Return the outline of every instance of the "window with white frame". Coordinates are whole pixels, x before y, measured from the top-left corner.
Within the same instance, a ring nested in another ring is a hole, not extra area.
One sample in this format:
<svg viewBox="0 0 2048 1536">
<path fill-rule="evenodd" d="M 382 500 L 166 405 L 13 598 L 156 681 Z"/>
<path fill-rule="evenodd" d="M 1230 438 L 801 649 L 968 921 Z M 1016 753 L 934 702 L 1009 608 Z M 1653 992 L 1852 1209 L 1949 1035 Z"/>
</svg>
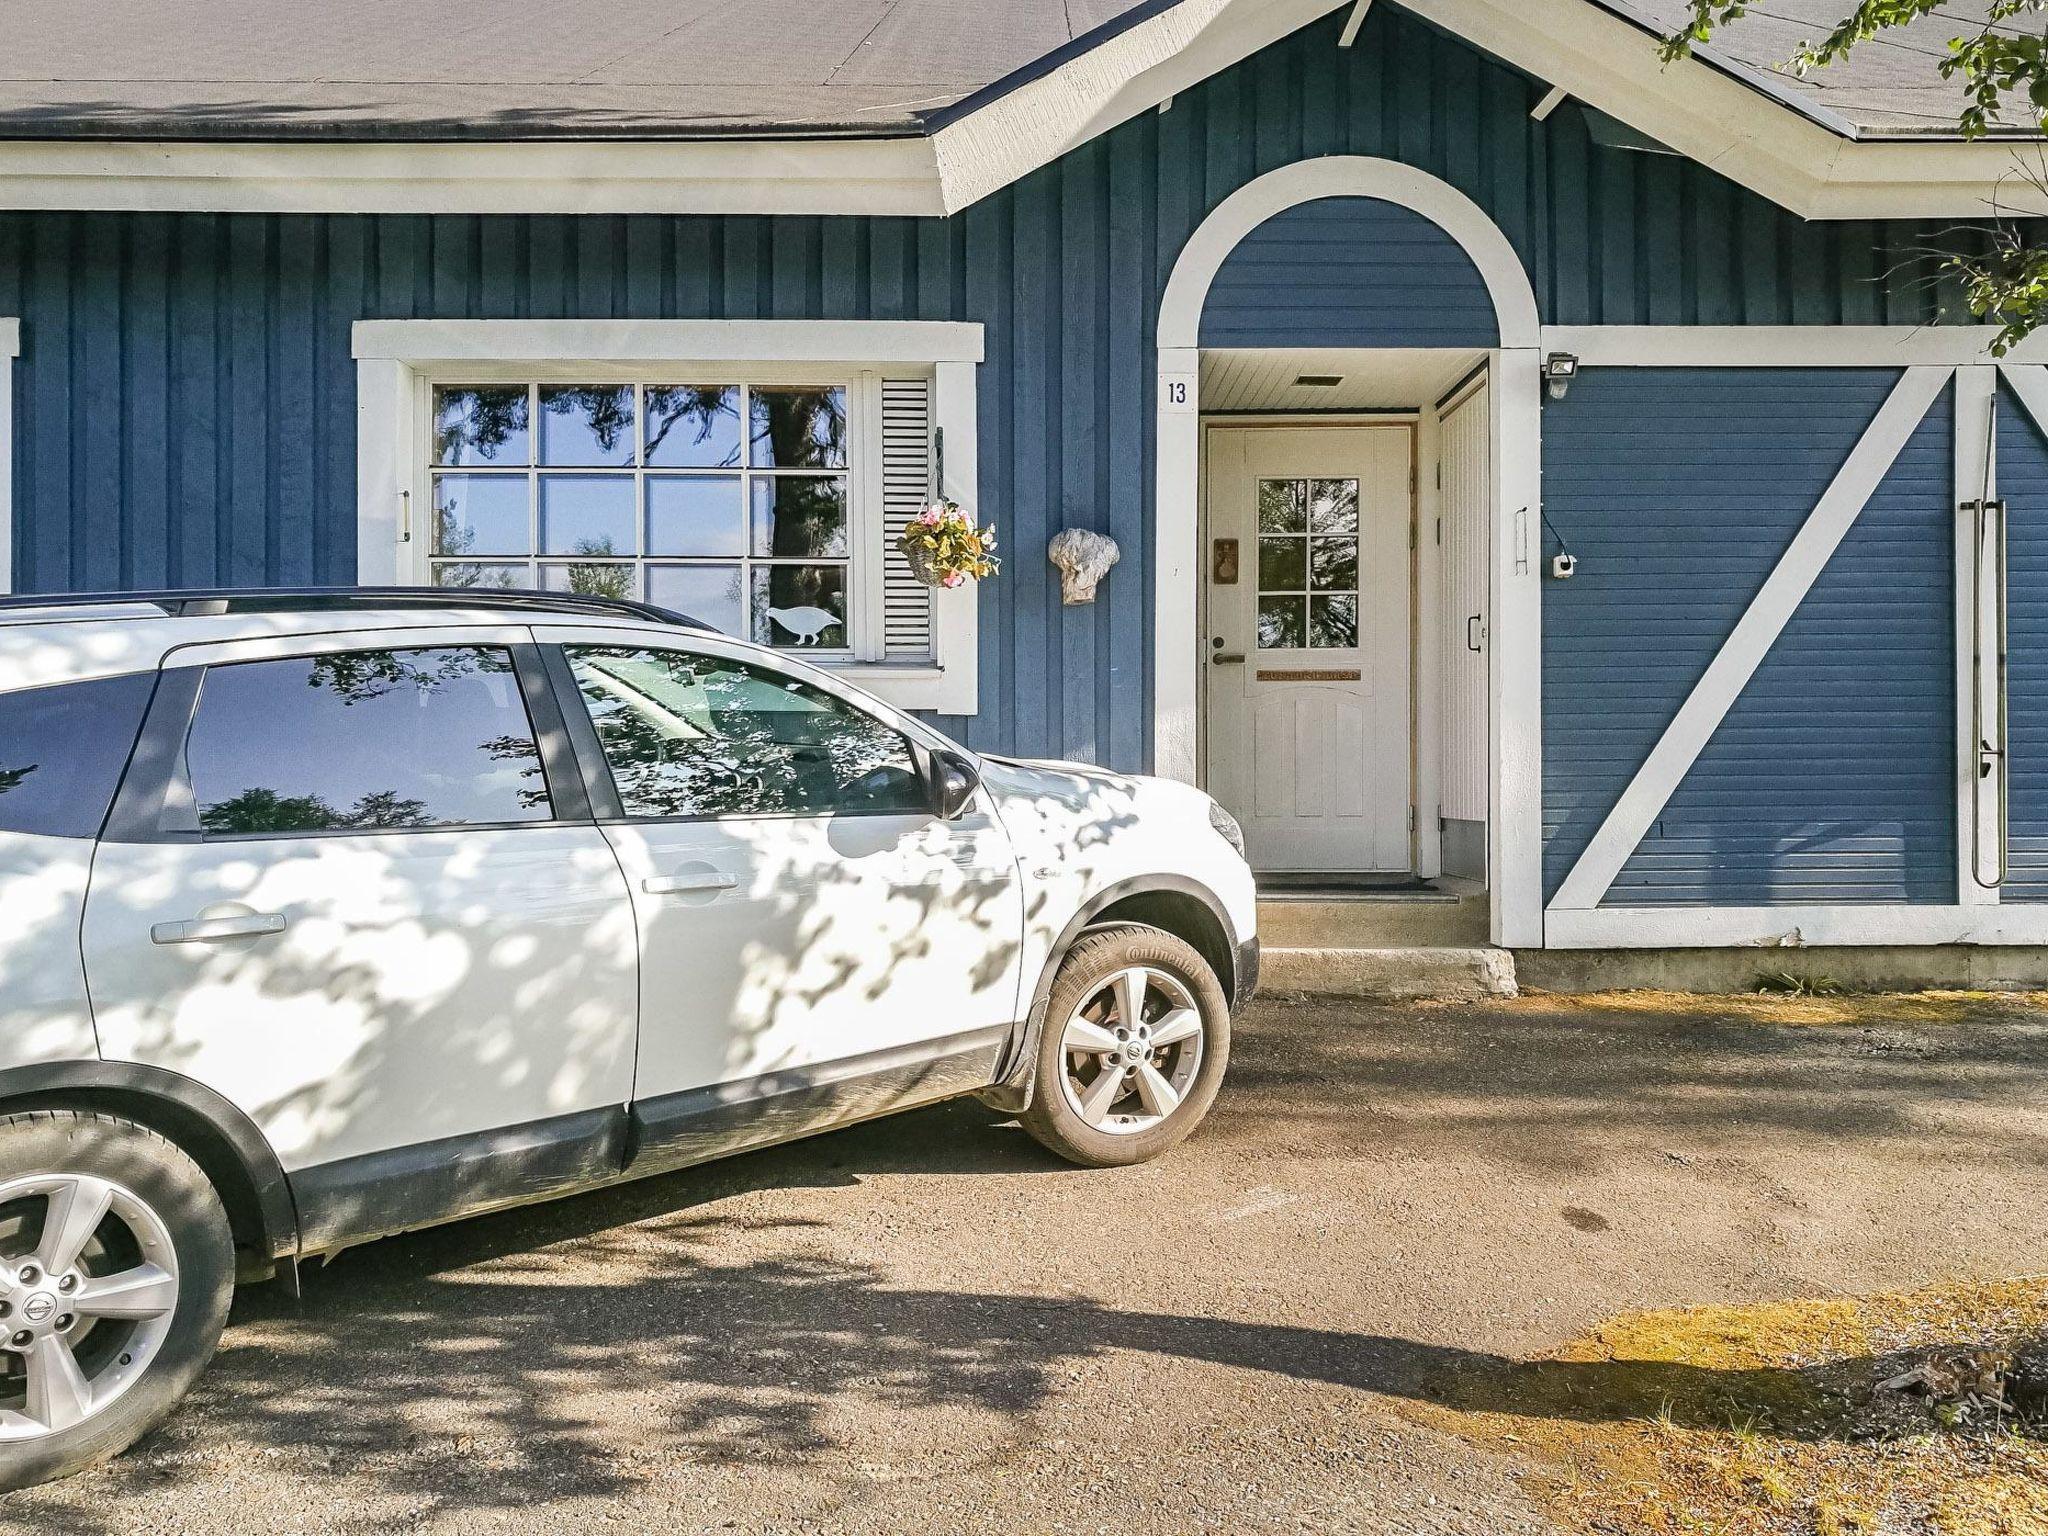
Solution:
<svg viewBox="0 0 2048 1536">
<path fill-rule="evenodd" d="M 724 631 L 861 673 L 863 683 L 903 707 L 966 715 L 976 711 L 977 594 L 972 586 L 938 592 L 918 581 L 896 543 L 904 527 L 937 494 L 974 505 L 978 323 L 910 321 L 502 320 L 359 320 L 352 335 L 358 370 L 358 581 L 538 588 L 637 598 L 689 614 Z"/>
<path fill-rule="evenodd" d="M 433 385 L 431 573 L 439 586 L 529 587 L 644 599 L 761 643 L 851 653 L 863 594 L 857 581 L 854 474 L 858 459 L 880 448 L 857 443 L 852 426 L 852 381 L 788 384 L 712 378 L 687 381 L 463 383 L 438 381 Z"/>
</svg>

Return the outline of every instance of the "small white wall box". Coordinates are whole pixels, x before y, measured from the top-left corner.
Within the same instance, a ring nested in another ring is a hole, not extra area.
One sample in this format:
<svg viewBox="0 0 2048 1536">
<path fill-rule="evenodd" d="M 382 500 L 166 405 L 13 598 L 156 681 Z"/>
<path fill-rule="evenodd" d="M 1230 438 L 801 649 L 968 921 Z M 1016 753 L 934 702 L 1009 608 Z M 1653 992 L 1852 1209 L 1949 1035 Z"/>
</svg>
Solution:
<svg viewBox="0 0 2048 1536">
<path fill-rule="evenodd" d="M 1568 552 L 1560 552 L 1552 557 L 1550 563 L 1550 575 L 1554 580 L 1569 580 L 1575 573 L 1577 564 L 1576 557 Z"/>
</svg>

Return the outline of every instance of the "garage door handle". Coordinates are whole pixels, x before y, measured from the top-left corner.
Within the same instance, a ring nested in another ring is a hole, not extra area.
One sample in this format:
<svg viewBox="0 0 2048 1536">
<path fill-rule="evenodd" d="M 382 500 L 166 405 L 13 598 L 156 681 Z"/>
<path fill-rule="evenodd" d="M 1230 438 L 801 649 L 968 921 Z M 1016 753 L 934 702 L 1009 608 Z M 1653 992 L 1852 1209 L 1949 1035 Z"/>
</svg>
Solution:
<svg viewBox="0 0 2048 1536">
<path fill-rule="evenodd" d="M 287 917 L 281 913 L 258 913 L 246 915 L 212 918 L 199 918 L 154 924 L 150 930 L 152 942 L 158 945 L 210 942 L 280 933 L 287 927 Z"/>
<path fill-rule="evenodd" d="M 730 873 L 711 872 L 647 877 L 642 882 L 642 890 L 649 895 L 661 895 L 734 889 L 738 883 L 738 877 Z"/>
</svg>

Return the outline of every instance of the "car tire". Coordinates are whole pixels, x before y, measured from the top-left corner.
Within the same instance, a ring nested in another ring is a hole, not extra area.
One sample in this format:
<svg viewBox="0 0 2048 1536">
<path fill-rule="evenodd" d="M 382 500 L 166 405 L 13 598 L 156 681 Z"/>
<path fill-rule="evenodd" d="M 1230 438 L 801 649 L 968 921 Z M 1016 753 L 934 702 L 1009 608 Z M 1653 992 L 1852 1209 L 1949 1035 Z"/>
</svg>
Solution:
<svg viewBox="0 0 2048 1536">
<path fill-rule="evenodd" d="M 1071 1163 L 1096 1168 L 1131 1165 L 1154 1159 L 1192 1133 L 1213 1102 L 1228 1063 L 1231 1018 L 1224 988 L 1205 958 L 1189 944 L 1164 930 L 1139 925 L 1119 925 L 1086 932 L 1063 960 L 1051 990 L 1038 1040 L 1036 1090 L 1020 1124 L 1039 1142 Z M 1130 1027 L 1128 1002 L 1138 987 L 1138 1028 Z M 1122 1073 L 1123 1086 L 1105 1074 Z"/>
<path fill-rule="evenodd" d="M 0 1306 L 0 1403 L 13 1412 L 0 1415 L 0 1491 L 71 1475 L 125 1449 L 167 1417 L 211 1359 L 225 1324 L 236 1270 L 231 1230 L 222 1202 L 206 1175 L 183 1150 L 146 1127 L 110 1114 L 53 1109 L 0 1117 Z"/>
</svg>

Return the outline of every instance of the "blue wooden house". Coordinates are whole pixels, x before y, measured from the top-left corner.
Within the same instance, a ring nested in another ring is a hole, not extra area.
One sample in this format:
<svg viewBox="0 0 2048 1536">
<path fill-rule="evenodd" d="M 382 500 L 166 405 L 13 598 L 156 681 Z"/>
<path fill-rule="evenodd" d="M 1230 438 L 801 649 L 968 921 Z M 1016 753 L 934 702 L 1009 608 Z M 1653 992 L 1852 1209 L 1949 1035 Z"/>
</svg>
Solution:
<svg viewBox="0 0 2048 1536">
<path fill-rule="evenodd" d="M 983 750 L 1087 760 L 1202 782 L 1245 822 L 1261 869 L 1315 878 L 1449 874 L 1485 884 L 1496 942 L 1551 948 L 2048 943 L 2048 348 L 1995 357 L 1942 262 L 1993 239 L 1994 215 L 2038 213 L 2022 133 L 1959 140 L 1956 96 L 1935 70 L 1948 18 L 1804 79 L 1775 68 L 1833 9 L 1787 0 L 1669 68 L 1656 55 L 1682 0 L 862 0 L 685 7 L 643 0 L 260 8 L 165 0 L 124 31 L 95 8 L 16 10 L 0 94 L 0 587 L 23 591 L 352 582 L 565 587 L 641 595 L 839 667 Z M 981 586 L 933 592 L 904 565 L 893 535 L 937 494 L 997 526 L 1004 567 Z M 1065 603 L 1048 540 L 1077 527 L 1114 539 L 1119 558 L 1088 602 Z"/>
</svg>

